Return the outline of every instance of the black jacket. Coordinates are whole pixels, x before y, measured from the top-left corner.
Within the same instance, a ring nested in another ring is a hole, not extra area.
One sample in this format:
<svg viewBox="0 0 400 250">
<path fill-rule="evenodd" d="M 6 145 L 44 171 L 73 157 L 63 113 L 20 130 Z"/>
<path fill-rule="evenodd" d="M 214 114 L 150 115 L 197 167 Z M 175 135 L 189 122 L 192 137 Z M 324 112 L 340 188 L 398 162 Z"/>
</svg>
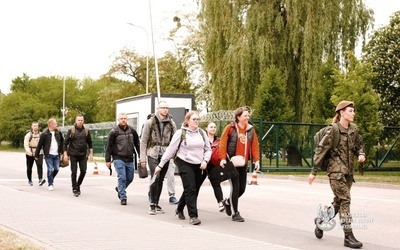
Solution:
<svg viewBox="0 0 400 250">
<path fill-rule="evenodd" d="M 89 148 L 93 148 L 91 135 L 89 130 L 87 136 L 86 135 L 85 127 L 79 128 L 74 123 L 75 131 L 73 138 L 71 134 L 71 129 L 69 129 L 66 135 L 63 145 L 63 152 L 67 151 L 68 155 L 71 156 L 83 156 L 87 155 L 88 149 Z"/>
<path fill-rule="evenodd" d="M 127 162 L 133 162 L 134 157 L 135 153 L 135 148 L 138 155 L 140 154 L 139 137 L 137 131 L 128 125 L 124 129 L 118 125 L 113 128 L 110 132 L 108 136 L 107 144 L 106 148 L 105 161 L 107 162 L 111 162 L 111 155 L 114 160 L 118 159 Z"/>
<path fill-rule="evenodd" d="M 52 135 L 50 131 L 47 129 L 45 129 L 41 135 L 38 143 L 37 148 L 35 155 L 36 158 L 39 158 L 39 154 L 41 149 L 43 148 L 43 152 L 46 158 L 47 157 L 49 156 L 49 152 L 52 139 Z M 64 139 L 60 131 L 56 130 L 55 131 L 55 136 L 58 146 L 58 153 L 61 154 L 63 153 L 63 145 Z"/>
</svg>

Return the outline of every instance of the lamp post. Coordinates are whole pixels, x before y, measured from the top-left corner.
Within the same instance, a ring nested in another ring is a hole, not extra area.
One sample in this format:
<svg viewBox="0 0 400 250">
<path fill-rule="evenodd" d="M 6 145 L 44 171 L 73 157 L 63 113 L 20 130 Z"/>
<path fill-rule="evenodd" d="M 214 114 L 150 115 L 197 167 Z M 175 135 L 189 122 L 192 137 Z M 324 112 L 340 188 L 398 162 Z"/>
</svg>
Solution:
<svg viewBox="0 0 400 250">
<path fill-rule="evenodd" d="M 161 99 L 160 98 L 160 87 L 158 71 L 158 66 L 156 52 L 155 53 L 154 39 L 153 26 L 151 10 L 151 1 L 149 0 L 149 8 L 150 18 L 151 28 L 152 42 L 153 52 L 155 64 L 156 78 L 157 91 L 158 103 Z"/>
<path fill-rule="evenodd" d="M 63 77 L 63 108 L 61 109 L 62 115 L 62 127 L 64 127 L 65 123 L 65 115 L 66 111 L 65 104 L 65 77 Z"/>
<path fill-rule="evenodd" d="M 131 23 L 126 23 L 129 25 L 142 29 L 146 34 L 146 42 L 147 50 L 146 55 L 147 53 L 146 60 L 146 94 L 148 94 L 148 90 L 149 86 L 148 82 L 149 80 L 149 47 L 148 45 L 149 41 L 149 37 L 148 33 L 146 29 L 142 27 Z"/>
</svg>

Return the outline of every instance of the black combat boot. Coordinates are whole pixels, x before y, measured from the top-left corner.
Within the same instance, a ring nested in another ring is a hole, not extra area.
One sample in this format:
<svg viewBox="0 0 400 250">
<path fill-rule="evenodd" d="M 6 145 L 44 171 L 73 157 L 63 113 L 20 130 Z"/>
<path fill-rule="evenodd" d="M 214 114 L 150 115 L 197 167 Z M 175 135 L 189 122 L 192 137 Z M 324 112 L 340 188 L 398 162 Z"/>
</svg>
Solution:
<svg viewBox="0 0 400 250">
<path fill-rule="evenodd" d="M 316 238 L 321 239 L 323 236 L 323 230 L 322 230 L 317 227 L 317 222 L 318 218 L 317 216 L 314 220 L 314 222 L 316 226 L 314 231 Z"/>
<path fill-rule="evenodd" d="M 364 245 L 362 243 L 357 240 L 354 236 L 353 232 L 347 232 L 349 233 L 345 233 L 344 246 L 352 248 L 360 248 Z"/>
</svg>

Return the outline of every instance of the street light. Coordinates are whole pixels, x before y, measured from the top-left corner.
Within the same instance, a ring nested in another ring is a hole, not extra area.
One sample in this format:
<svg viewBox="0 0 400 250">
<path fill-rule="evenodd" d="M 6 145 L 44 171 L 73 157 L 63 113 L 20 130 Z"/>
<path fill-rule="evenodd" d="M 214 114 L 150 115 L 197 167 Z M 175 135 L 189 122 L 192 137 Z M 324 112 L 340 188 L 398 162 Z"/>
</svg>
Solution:
<svg viewBox="0 0 400 250">
<path fill-rule="evenodd" d="M 151 28 L 152 40 L 153 52 L 155 63 L 156 78 L 157 92 L 158 102 L 160 102 L 160 87 L 158 71 L 158 67 L 157 58 L 154 45 L 154 41 L 153 26 L 151 10 L 151 1 L 149 0 L 149 8 L 150 18 Z"/>
<path fill-rule="evenodd" d="M 148 45 L 149 41 L 149 37 L 148 33 L 146 29 L 142 27 L 131 23 L 126 23 L 129 25 L 142 29 L 146 34 L 146 40 L 147 50 L 146 55 L 147 53 L 146 62 L 146 94 L 148 94 L 148 90 L 149 84 L 148 85 L 149 77 L 149 47 Z"/>
<path fill-rule="evenodd" d="M 65 75 L 63 78 L 63 108 L 61 109 L 62 115 L 62 127 L 64 127 L 65 123 L 65 115 L 66 111 L 65 104 Z"/>
</svg>

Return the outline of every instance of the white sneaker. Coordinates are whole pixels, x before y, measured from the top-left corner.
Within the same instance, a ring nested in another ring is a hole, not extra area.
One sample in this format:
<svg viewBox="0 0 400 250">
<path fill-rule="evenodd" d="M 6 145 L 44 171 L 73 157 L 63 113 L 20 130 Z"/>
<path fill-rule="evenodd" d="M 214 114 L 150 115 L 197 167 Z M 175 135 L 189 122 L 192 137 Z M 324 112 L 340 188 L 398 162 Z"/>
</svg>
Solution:
<svg viewBox="0 0 400 250">
<path fill-rule="evenodd" d="M 53 185 L 49 185 L 48 188 L 49 191 L 54 191 L 54 186 Z"/>
<path fill-rule="evenodd" d="M 221 201 L 219 204 L 219 212 L 224 212 L 225 211 L 225 207 Z"/>
</svg>

